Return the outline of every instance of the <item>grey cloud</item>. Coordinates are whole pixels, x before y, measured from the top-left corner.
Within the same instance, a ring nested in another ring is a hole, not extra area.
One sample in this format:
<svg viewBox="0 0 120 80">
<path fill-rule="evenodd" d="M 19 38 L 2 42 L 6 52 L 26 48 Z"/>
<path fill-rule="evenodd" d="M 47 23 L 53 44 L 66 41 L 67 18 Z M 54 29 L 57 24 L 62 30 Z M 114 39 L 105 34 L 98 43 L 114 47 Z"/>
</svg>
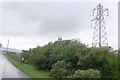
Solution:
<svg viewBox="0 0 120 80">
<path fill-rule="evenodd" d="M 62 8 L 56 7 L 58 5 L 45 5 L 50 3 L 47 3 L 15 3 L 4 3 L 3 6 L 3 24 L 4 28 L 3 31 L 3 35 L 14 36 L 25 36 L 32 35 L 30 36 L 34 35 L 47 36 L 51 36 L 51 34 L 61 35 L 65 33 L 73 33 L 79 31 L 77 30 L 81 30 L 85 29 L 85 26 L 88 27 L 83 25 L 82 25 L 86 20 L 84 20 L 84 17 L 80 14 L 73 12 L 73 11 Z M 71 2 L 70 5 L 72 5 Z M 67 4 L 69 4 L 68 2 Z M 63 7 L 65 7 L 64 5 Z M 88 20 L 90 19 L 86 19 Z M 10 16 L 7 16 L 8 15 Z"/>
</svg>

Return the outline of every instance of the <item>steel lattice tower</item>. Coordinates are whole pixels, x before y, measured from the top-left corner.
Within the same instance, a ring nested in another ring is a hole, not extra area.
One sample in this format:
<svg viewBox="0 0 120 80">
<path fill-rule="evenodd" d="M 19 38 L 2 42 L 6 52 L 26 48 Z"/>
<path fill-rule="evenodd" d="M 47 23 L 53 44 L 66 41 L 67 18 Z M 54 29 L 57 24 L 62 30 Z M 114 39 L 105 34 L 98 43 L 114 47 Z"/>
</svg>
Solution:
<svg viewBox="0 0 120 80">
<path fill-rule="evenodd" d="M 107 17 L 108 15 L 108 9 L 106 8 L 102 8 L 104 7 L 100 4 L 98 4 L 97 7 L 96 6 L 93 10 L 93 14 L 94 18 L 91 20 L 91 24 L 94 20 L 94 31 L 92 45 L 94 47 L 108 46 L 108 44 L 106 30 L 104 16 L 106 15 L 103 13 L 107 12 Z"/>
</svg>

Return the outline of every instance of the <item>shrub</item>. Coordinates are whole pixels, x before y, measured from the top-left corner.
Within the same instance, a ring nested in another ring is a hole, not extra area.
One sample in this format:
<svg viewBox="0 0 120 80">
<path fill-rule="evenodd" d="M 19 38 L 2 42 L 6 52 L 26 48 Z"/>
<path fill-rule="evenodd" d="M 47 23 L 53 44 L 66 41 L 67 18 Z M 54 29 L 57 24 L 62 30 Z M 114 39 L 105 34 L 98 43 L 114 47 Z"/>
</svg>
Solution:
<svg viewBox="0 0 120 80">
<path fill-rule="evenodd" d="M 76 71 L 75 72 L 72 77 L 71 75 L 69 78 L 99 78 L 100 76 L 100 71 L 92 69 L 84 70 L 79 70 L 79 69 Z"/>
<path fill-rule="evenodd" d="M 68 67 L 69 69 L 70 63 L 68 63 L 63 60 L 61 61 L 59 61 L 53 65 L 51 70 L 50 73 L 53 77 L 60 78 L 66 78 L 68 74 L 68 69 L 67 71 Z"/>
</svg>

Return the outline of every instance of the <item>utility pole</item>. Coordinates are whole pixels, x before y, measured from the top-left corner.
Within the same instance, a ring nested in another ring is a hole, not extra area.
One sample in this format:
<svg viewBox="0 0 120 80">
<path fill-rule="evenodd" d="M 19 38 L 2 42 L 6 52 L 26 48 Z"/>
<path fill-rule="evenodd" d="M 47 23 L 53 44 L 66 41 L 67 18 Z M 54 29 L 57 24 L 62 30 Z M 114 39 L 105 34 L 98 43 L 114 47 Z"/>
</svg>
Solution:
<svg viewBox="0 0 120 80">
<path fill-rule="evenodd" d="M 104 46 L 108 46 L 107 36 L 105 24 L 104 18 L 105 14 L 103 13 L 107 12 L 107 17 L 108 15 L 108 9 L 106 8 L 102 8 L 104 7 L 100 4 L 98 4 L 97 7 L 96 6 L 93 10 L 93 15 L 94 17 L 91 21 L 91 27 L 92 25 L 93 20 L 94 22 L 94 31 L 92 45 L 93 47 L 97 47 L 98 46 L 99 47 Z"/>
<path fill-rule="evenodd" d="M 0 49 L 2 46 L 2 44 L 0 44 Z"/>
<path fill-rule="evenodd" d="M 2 51 L 2 44 L 0 44 L 0 51 Z"/>
<path fill-rule="evenodd" d="M 8 40 L 7 45 L 7 54 L 8 52 L 9 42 L 9 38 Z"/>
</svg>

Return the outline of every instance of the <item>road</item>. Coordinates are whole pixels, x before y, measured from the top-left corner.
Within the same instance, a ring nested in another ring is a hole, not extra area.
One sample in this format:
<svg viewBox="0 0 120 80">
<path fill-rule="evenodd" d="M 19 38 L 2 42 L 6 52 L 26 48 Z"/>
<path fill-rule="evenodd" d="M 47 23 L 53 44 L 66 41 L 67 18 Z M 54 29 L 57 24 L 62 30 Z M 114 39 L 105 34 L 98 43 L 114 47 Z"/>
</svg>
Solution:
<svg viewBox="0 0 120 80">
<path fill-rule="evenodd" d="M 0 51 L 0 79 L 3 78 L 29 78 L 29 77 L 19 70 L 8 60 L 7 59 L 2 53 L 2 51 Z"/>
</svg>

